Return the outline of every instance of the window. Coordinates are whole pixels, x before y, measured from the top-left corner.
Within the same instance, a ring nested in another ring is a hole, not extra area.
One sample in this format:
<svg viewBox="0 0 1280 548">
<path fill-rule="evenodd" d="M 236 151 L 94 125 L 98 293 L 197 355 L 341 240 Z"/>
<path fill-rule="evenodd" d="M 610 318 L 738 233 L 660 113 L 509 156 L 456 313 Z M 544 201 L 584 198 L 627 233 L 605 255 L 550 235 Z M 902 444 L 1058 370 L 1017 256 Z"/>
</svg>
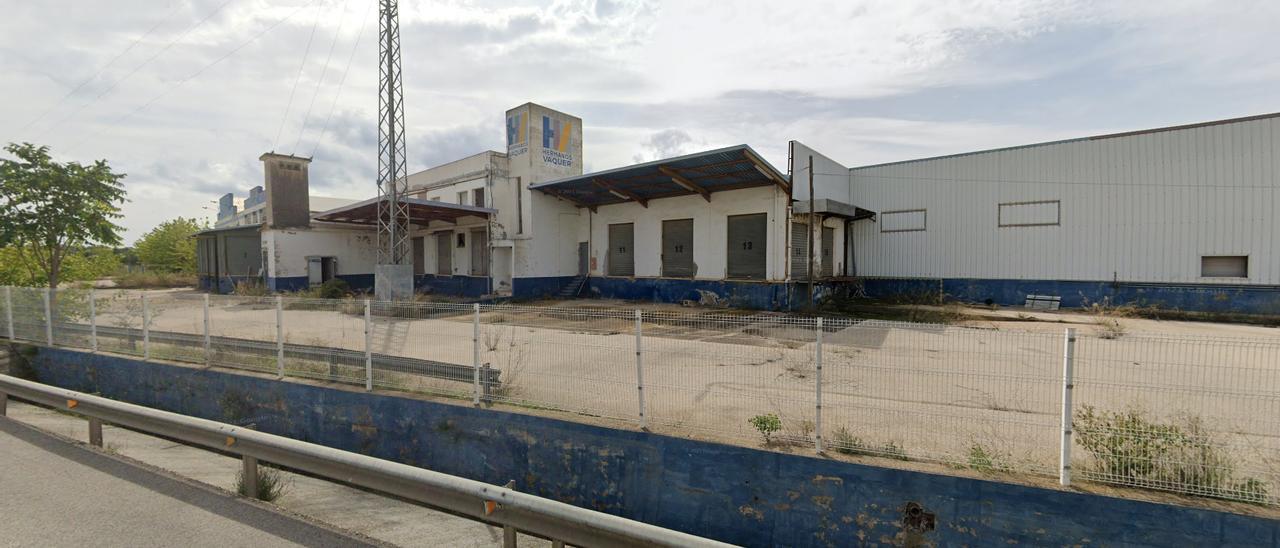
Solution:
<svg viewBox="0 0 1280 548">
<path fill-rule="evenodd" d="M 1248 256 L 1201 256 L 1201 277 L 1244 278 L 1248 278 Z"/>
<path fill-rule="evenodd" d="M 472 190 L 472 205 L 480 207 L 485 207 L 485 190 L 482 188 L 478 188 Z"/>
<path fill-rule="evenodd" d="M 452 249 L 450 245 L 451 232 L 443 232 L 435 235 L 436 239 L 436 248 L 437 266 L 436 271 L 437 275 L 447 276 L 452 274 Z"/>
<path fill-rule="evenodd" d="M 428 198 L 428 200 L 433 201 L 440 201 L 440 196 L 432 196 Z"/>
<path fill-rule="evenodd" d="M 887 211 L 881 213 L 880 218 L 881 233 L 925 231 L 927 226 L 927 210 L 923 209 Z"/>
<path fill-rule="evenodd" d="M 608 238 L 609 248 L 607 256 L 607 272 L 609 276 L 622 276 L 629 277 L 634 276 L 634 226 L 631 222 L 622 224 L 608 224 Z"/>
<path fill-rule="evenodd" d="M 1057 226 L 1061 224 L 1060 207 L 1060 200 L 1046 200 L 1044 201 L 1016 202 L 998 204 L 998 227 L 1018 227 Z"/>
<path fill-rule="evenodd" d="M 517 217 L 517 234 L 523 234 L 523 189 L 521 185 L 521 178 L 516 176 Z"/>
<path fill-rule="evenodd" d="M 467 199 L 469 194 L 465 191 L 458 191 L 457 194 L 457 205 L 468 205 Z"/>
<path fill-rule="evenodd" d="M 456 247 L 458 248 L 465 248 L 466 244 L 466 233 L 460 232 L 455 235 L 457 240 Z"/>
<path fill-rule="evenodd" d="M 662 277 L 694 277 L 697 272 L 693 258 L 694 236 L 694 224 L 693 219 L 682 219 L 678 220 L 665 220 L 662 224 Z"/>
<path fill-rule="evenodd" d="M 745 279 L 764 279 L 766 275 L 767 237 L 767 213 L 729 216 L 727 222 L 727 277 Z"/>
</svg>

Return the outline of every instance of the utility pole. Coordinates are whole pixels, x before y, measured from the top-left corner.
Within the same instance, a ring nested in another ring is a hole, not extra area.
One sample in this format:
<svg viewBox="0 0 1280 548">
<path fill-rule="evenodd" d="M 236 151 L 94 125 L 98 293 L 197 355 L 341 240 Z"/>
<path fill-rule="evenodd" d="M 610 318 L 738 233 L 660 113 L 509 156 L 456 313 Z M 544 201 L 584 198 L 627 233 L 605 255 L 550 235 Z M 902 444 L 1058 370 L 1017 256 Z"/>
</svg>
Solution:
<svg viewBox="0 0 1280 548">
<path fill-rule="evenodd" d="M 409 217 L 404 195 L 407 187 L 405 128 L 400 40 L 398 17 L 398 0 L 379 0 L 379 19 L 380 23 L 378 173 L 377 265 L 375 269 L 375 295 L 380 300 L 402 300 L 411 296 L 413 288 L 409 233 Z"/>
<path fill-rule="evenodd" d="M 809 155 L 808 160 L 809 214 L 809 223 L 807 227 L 808 233 L 807 237 L 808 247 L 807 253 L 808 297 L 808 307 L 814 306 L 814 252 L 815 226 L 817 217 L 815 209 L 814 188 L 814 179 L 813 156 Z M 820 229 L 815 232 L 821 234 Z"/>
</svg>

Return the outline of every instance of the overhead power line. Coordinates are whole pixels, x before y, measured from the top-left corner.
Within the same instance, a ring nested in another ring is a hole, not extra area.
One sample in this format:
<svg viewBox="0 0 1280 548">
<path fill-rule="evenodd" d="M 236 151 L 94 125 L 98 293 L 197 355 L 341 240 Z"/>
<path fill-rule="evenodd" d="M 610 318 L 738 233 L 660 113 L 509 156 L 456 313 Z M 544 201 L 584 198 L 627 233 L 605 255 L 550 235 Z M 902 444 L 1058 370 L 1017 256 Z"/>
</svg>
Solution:
<svg viewBox="0 0 1280 548">
<path fill-rule="evenodd" d="M 339 24 L 335 33 L 323 65 L 321 75 L 316 83 L 311 100 L 305 113 L 303 123 L 299 132 L 291 153 L 295 155 L 308 125 L 309 119 L 316 100 L 319 94 L 321 86 L 327 73 L 328 67 L 337 44 L 341 37 L 341 33 L 345 23 L 346 19 L 345 15 L 348 1 L 344 0 L 341 8 L 339 12 Z"/>
<path fill-rule="evenodd" d="M 88 102 L 83 104 L 61 119 L 47 130 L 51 131 L 60 126 L 68 120 L 74 118 L 85 108 L 93 104 L 116 88 L 122 82 L 129 79 L 141 69 L 146 66 L 166 52 L 174 45 L 196 29 L 202 26 L 234 0 L 226 0 L 195 24 L 187 29 L 177 37 L 133 69 L 122 78 L 118 79 Z"/>
<path fill-rule="evenodd" d="M 319 0 L 312 0 L 296 8 L 286 16 L 268 26 L 217 59 L 180 80 L 153 97 L 145 103 L 109 123 L 106 127 L 116 127 L 125 120 L 145 110 L 165 96 L 206 71 L 222 62 L 292 18 L 304 9 Z M 73 148 L 85 142 L 90 136 L 86 136 L 71 146 Z"/>
<path fill-rule="evenodd" d="M 92 75 L 82 81 L 52 105 L 22 127 L 19 132 L 24 131 L 42 120 L 89 83 L 95 80 L 100 76 L 117 61 L 134 49 L 137 45 L 147 38 L 158 28 L 169 21 L 176 12 L 176 3 L 170 9 L 166 16 L 149 28 L 146 32 L 135 39 L 125 49 L 118 53 L 102 66 Z"/>
<path fill-rule="evenodd" d="M 309 51 L 313 41 L 320 17 L 320 11 L 318 3 L 313 18 L 313 25 L 307 42 L 304 51 L 294 83 L 276 136 L 273 142 L 272 151 L 274 152 L 277 147 L 285 124 L 289 115 L 298 84 L 304 70 L 306 61 L 309 55 Z"/>
<path fill-rule="evenodd" d="M 348 74 L 359 45 L 367 27 L 367 24 L 370 19 L 369 15 L 373 8 L 376 2 L 370 2 L 360 29 L 353 44 L 348 60 L 344 69 L 328 113 L 322 126 L 321 132 L 317 137 L 310 157 L 314 158 L 325 135 L 335 109 L 340 97 Z"/>
</svg>

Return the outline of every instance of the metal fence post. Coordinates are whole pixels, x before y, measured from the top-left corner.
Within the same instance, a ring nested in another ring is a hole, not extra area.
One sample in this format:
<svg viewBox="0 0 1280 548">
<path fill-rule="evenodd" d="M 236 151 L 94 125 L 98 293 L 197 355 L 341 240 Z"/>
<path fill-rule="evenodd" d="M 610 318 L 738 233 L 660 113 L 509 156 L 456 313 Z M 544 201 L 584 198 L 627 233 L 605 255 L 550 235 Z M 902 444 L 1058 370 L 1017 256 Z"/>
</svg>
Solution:
<svg viewBox="0 0 1280 548">
<path fill-rule="evenodd" d="M 211 365 L 211 329 L 210 318 L 210 297 L 207 293 L 203 295 L 203 347 L 205 363 L 206 367 Z"/>
<path fill-rule="evenodd" d="M 473 305 L 473 405 L 477 407 L 480 406 L 481 396 L 480 357 L 480 343 L 479 339 L 480 327 L 480 322 L 479 318 L 480 310 L 480 306 L 478 302 Z"/>
<path fill-rule="evenodd" d="M 365 350 L 365 385 L 366 391 L 371 391 L 373 382 L 372 349 L 371 303 L 369 299 L 364 299 L 364 306 Z"/>
<path fill-rule="evenodd" d="M 244 491 L 241 495 L 251 498 L 258 499 L 258 482 L 259 478 L 258 473 L 257 458 L 247 455 L 242 455 L 242 487 Z"/>
<path fill-rule="evenodd" d="M 53 336 L 53 321 L 51 305 L 51 300 L 52 288 L 46 288 L 44 292 L 43 298 L 47 344 L 52 347 L 54 343 Z"/>
<path fill-rule="evenodd" d="M 1062 401 L 1061 424 L 1062 434 L 1060 460 L 1060 484 L 1064 486 L 1070 485 L 1071 477 L 1070 455 L 1073 441 L 1073 429 L 1072 402 L 1074 375 L 1073 375 L 1076 334 L 1074 328 L 1066 328 L 1065 333 L 1063 360 Z"/>
<path fill-rule="evenodd" d="M 103 446 L 102 423 L 101 419 L 94 417 L 89 417 L 88 425 L 89 429 L 89 441 L 90 445 L 100 448 L 104 447 Z"/>
<path fill-rule="evenodd" d="M 5 285 L 6 316 L 7 334 L 10 341 L 15 341 L 15 333 L 13 321 L 13 310 L 12 287 Z"/>
<path fill-rule="evenodd" d="M 643 339 L 642 330 L 642 313 L 638 308 L 635 312 L 635 343 L 636 365 L 636 372 L 638 395 L 638 406 L 640 425 L 642 429 L 647 429 L 646 403 L 645 399 L 643 373 L 643 356 L 642 343 Z"/>
<path fill-rule="evenodd" d="M 285 373 L 284 335 L 283 318 L 283 309 L 282 296 L 277 295 L 275 300 L 276 310 L 276 326 L 277 358 L 277 370 L 278 378 L 284 379 Z"/>
<path fill-rule="evenodd" d="M 93 289 L 89 289 L 89 314 L 91 351 L 96 353 L 98 350 L 97 323 L 96 318 L 96 291 Z"/>
<path fill-rule="evenodd" d="M 820 453 L 824 450 L 822 434 L 822 380 L 823 376 L 822 371 L 822 356 L 824 324 L 824 319 L 820 317 L 816 319 L 816 335 L 815 356 L 816 376 L 815 399 L 815 419 L 814 426 L 816 451 Z"/>
<path fill-rule="evenodd" d="M 149 304 L 147 297 L 144 293 L 141 297 L 143 317 L 142 325 L 143 335 L 143 354 L 144 360 L 150 360 L 150 326 L 151 320 Z"/>
</svg>

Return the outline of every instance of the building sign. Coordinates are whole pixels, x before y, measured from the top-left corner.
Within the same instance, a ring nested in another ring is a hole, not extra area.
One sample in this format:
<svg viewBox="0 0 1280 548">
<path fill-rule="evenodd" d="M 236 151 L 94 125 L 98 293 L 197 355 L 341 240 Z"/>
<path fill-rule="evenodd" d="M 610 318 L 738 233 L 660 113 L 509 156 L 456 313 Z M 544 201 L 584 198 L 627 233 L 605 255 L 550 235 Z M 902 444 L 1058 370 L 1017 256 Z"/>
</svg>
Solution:
<svg viewBox="0 0 1280 548">
<path fill-rule="evenodd" d="M 515 157 L 523 154 L 528 151 L 528 114 L 524 112 L 508 115 L 506 120 L 508 155 L 510 157 Z"/>
<path fill-rule="evenodd" d="M 572 133 L 572 122 L 553 118 L 545 115 L 542 118 L 542 154 L 544 163 L 567 167 L 573 165 L 573 160 L 570 150 L 570 137 Z"/>
</svg>

